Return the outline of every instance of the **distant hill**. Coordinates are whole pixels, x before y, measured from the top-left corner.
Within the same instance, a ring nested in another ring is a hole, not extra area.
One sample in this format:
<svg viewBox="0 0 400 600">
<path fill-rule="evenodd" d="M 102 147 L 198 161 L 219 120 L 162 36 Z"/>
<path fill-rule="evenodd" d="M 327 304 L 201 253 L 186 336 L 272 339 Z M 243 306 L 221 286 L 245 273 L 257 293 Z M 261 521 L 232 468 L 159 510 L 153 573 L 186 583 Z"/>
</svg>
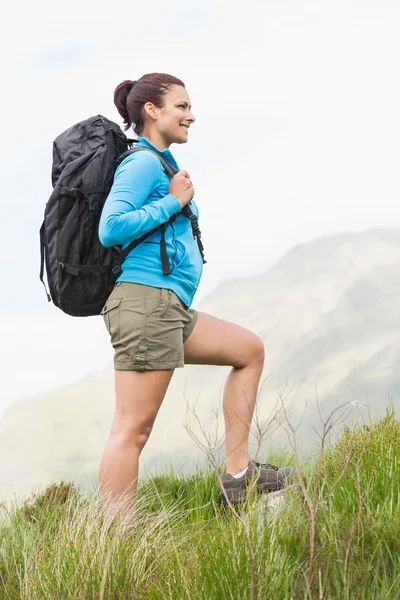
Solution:
<svg viewBox="0 0 400 600">
<path fill-rule="evenodd" d="M 266 361 L 258 407 L 260 418 L 268 418 L 280 392 L 293 386 L 291 416 L 298 420 L 304 409 L 304 401 L 308 400 L 308 409 L 300 430 L 304 449 L 315 439 L 313 427 L 318 425 L 317 394 L 326 413 L 338 402 L 355 401 L 370 405 L 378 416 L 383 414 L 391 393 L 396 407 L 400 393 L 400 302 L 400 230 L 374 230 L 362 233 L 339 235 L 321 239 L 296 247 L 272 268 L 256 277 L 226 281 L 195 306 L 196 309 L 239 324 L 257 333 L 266 345 Z M 35 485 L 63 479 L 78 479 L 86 487 L 97 486 L 97 472 L 110 427 L 114 408 L 114 372 L 111 365 L 104 370 L 89 374 L 78 382 L 35 397 L 14 402 L 0 422 L 0 494 L 7 495 L 11 482 L 18 495 L 25 495 Z M 231 367 L 189 366 L 176 370 L 159 414 L 150 440 L 143 454 L 141 471 L 160 469 L 171 460 L 178 469 L 187 470 L 203 456 L 184 428 L 186 399 L 192 404 L 197 400 L 197 411 L 203 422 L 212 428 L 215 423 L 213 409 L 220 404 L 224 383 Z M 281 429 L 272 439 L 271 443 L 285 443 L 285 434 Z M 223 433 L 222 413 L 219 432 Z"/>
</svg>

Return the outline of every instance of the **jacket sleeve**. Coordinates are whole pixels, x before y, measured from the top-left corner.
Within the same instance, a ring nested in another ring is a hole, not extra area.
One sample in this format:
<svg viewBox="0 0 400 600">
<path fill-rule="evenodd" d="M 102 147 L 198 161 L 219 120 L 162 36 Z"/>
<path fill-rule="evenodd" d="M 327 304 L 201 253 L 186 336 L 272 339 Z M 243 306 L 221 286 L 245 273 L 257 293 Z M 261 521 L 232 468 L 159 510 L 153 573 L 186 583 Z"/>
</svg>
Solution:
<svg viewBox="0 0 400 600">
<path fill-rule="evenodd" d="M 100 241 L 105 247 L 127 244 L 140 237 L 163 223 L 167 222 L 170 217 L 181 210 L 181 206 L 178 200 L 170 194 L 144 205 L 147 198 L 153 193 L 160 181 L 162 174 L 161 164 L 157 157 L 147 152 L 138 152 L 127 157 L 116 170 L 112 187 L 104 205 L 100 219 L 98 232 Z"/>
</svg>

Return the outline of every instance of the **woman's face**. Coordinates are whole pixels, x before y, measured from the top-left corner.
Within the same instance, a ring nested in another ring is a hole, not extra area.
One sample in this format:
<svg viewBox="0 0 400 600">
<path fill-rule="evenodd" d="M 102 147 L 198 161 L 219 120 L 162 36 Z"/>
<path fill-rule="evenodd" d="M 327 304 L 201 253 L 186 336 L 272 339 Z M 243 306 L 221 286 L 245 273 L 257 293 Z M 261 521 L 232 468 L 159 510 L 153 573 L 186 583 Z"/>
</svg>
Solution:
<svg viewBox="0 0 400 600">
<path fill-rule="evenodd" d="M 196 120 L 190 109 L 190 99 L 185 88 L 179 85 L 171 85 L 164 96 L 164 106 L 159 108 L 150 103 L 145 104 L 145 109 L 151 118 L 149 123 L 154 131 L 155 128 L 158 134 L 163 138 L 167 146 L 173 143 L 185 143 L 188 141 L 189 127 Z"/>
</svg>

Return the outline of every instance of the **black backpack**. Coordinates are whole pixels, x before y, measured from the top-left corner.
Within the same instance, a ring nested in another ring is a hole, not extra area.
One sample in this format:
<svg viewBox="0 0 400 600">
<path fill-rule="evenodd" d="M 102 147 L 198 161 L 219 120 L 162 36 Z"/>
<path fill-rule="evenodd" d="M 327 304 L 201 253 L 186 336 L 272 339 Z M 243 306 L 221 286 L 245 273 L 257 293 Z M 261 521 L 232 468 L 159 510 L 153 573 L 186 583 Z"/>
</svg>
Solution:
<svg viewBox="0 0 400 600">
<path fill-rule="evenodd" d="M 41 255 L 40 278 L 46 290 L 47 298 L 64 312 L 73 316 L 84 316 L 99 315 L 121 272 L 121 265 L 129 253 L 145 239 L 162 227 L 162 235 L 160 247 L 163 275 L 168 276 L 171 271 L 166 249 L 165 234 L 168 224 L 172 222 L 181 214 L 190 219 L 193 233 L 196 238 L 205 265 L 201 234 L 196 217 L 187 205 L 166 222 L 134 241 L 123 252 L 120 246 L 105 248 L 98 238 L 98 228 L 103 205 L 110 191 L 117 166 L 129 154 L 140 151 L 153 151 L 147 148 L 132 148 L 136 140 L 127 138 L 119 126 L 101 115 L 97 115 L 74 125 L 58 136 L 53 144 L 52 184 L 54 189 L 45 207 L 44 220 L 40 229 L 40 245 Z M 178 171 L 154 151 L 171 179 Z M 43 278 L 45 266 L 50 295 L 47 291 Z"/>
</svg>

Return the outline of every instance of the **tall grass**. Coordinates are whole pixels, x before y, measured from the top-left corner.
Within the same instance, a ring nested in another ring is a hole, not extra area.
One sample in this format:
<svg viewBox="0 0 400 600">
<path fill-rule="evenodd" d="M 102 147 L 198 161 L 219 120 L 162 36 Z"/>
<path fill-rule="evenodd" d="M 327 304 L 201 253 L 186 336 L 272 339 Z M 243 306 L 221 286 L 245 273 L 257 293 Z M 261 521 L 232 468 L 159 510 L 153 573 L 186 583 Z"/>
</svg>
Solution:
<svg viewBox="0 0 400 600">
<path fill-rule="evenodd" d="M 21 504 L 2 508 L 0 528 L 0 600 L 76 600 L 185 599 L 202 600 L 291 599 L 394 600 L 400 597 L 400 424 L 389 410 L 386 417 L 373 425 L 346 429 L 338 443 L 323 454 L 319 485 L 315 486 L 316 461 L 308 461 L 301 468 L 307 482 L 307 494 L 315 501 L 316 511 L 314 558 L 311 575 L 308 571 L 310 555 L 310 509 L 299 486 L 287 490 L 284 501 L 274 511 L 268 505 L 268 495 L 252 497 L 240 516 L 245 519 L 255 559 L 256 586 L 252 587 L 252 571 L 243 527 L 230 510 L 223 507 L 219 500 L 219 485 L 214 473 L 208 470 L 188 476 L 170 474 L 150 478 L 139 486 L 131 520 L 123 525 L 104 517 L 98 494 L 84 494 L 71 483 L 55 484 Z"/>
</svg>

